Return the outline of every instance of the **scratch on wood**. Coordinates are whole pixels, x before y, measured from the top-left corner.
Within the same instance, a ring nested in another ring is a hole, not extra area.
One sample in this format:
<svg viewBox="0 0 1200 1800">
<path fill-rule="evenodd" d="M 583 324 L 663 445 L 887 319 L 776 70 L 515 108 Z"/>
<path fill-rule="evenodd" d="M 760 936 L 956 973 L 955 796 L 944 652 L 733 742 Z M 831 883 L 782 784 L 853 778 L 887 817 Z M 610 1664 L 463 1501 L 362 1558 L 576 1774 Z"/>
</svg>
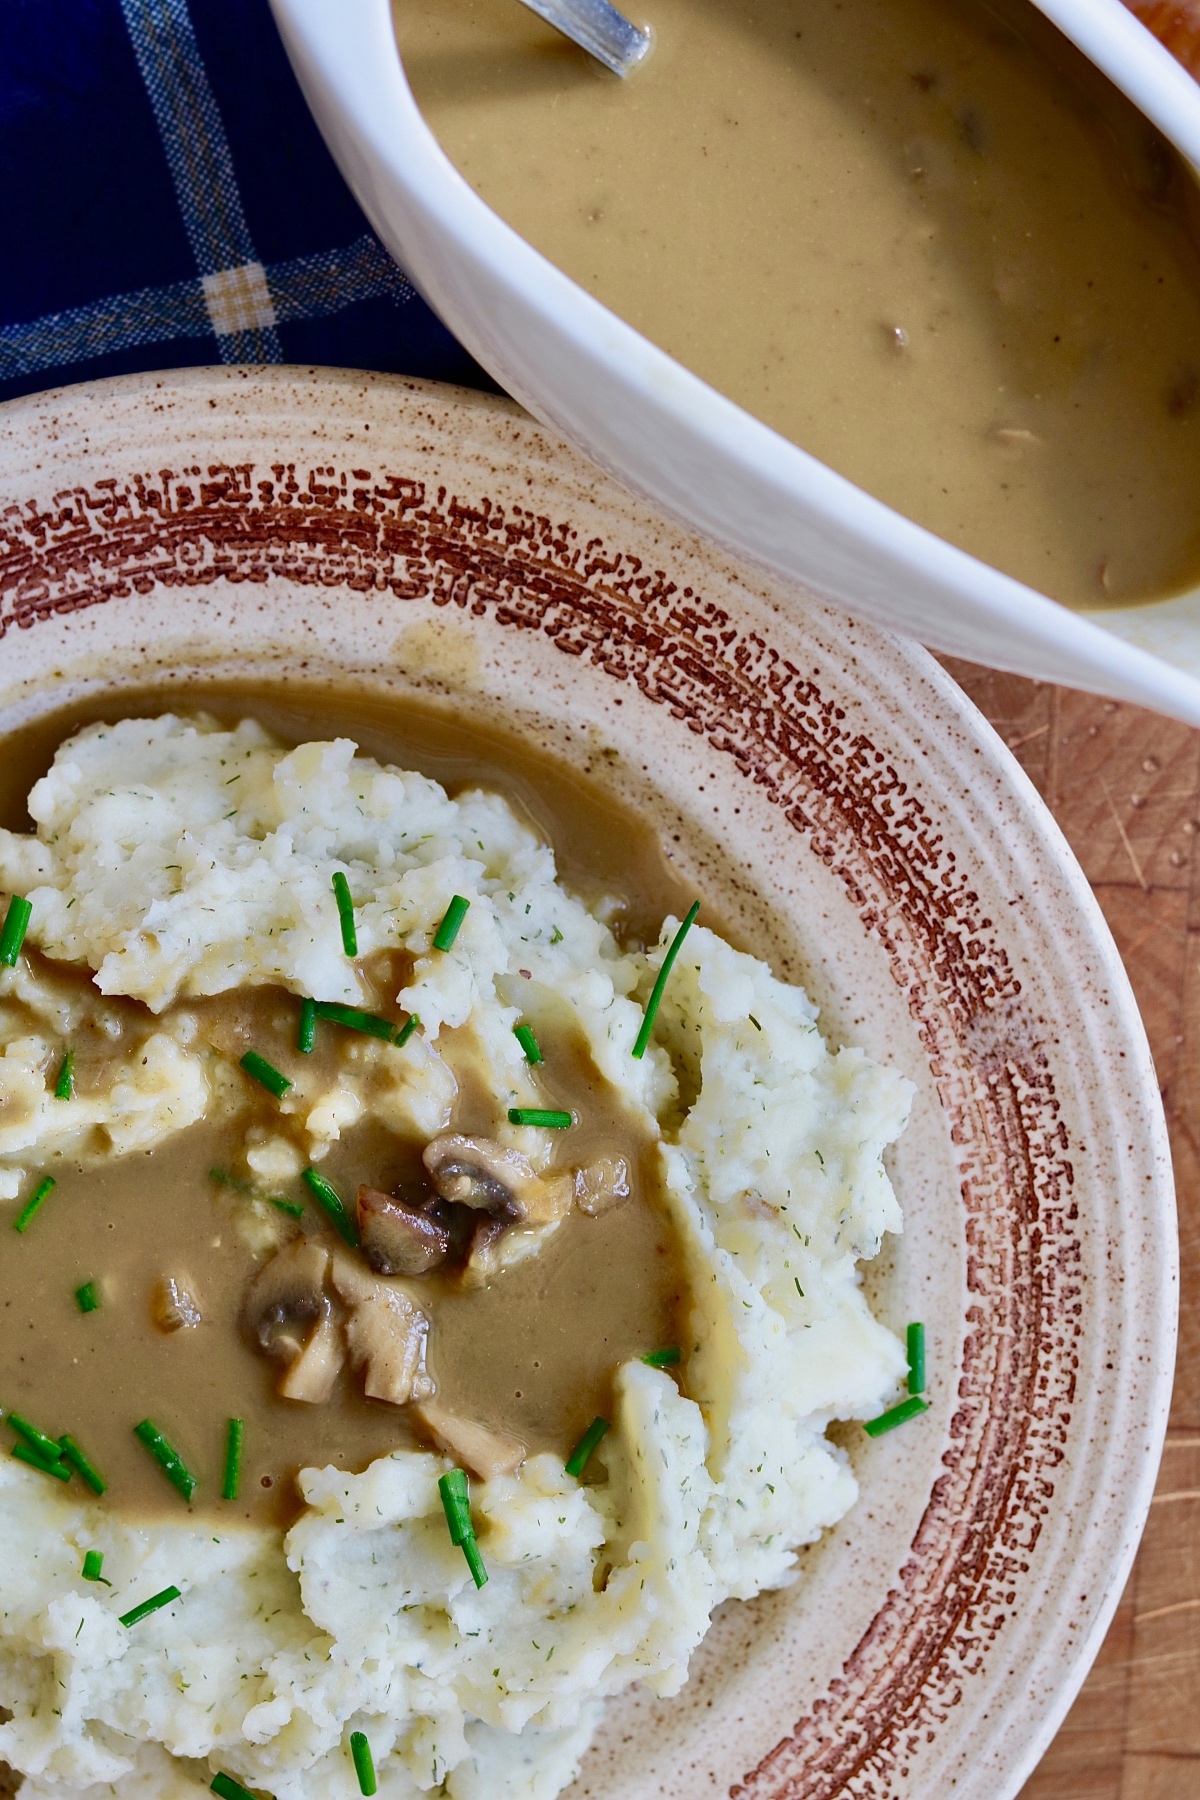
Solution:
<svg viewBox="0 0 1200 1800">
<path fill-rule="evenodd" d="M 1123 822 L 1120 816 L 1107 783 L 1101 776 L 1100 782 L 1120 838 L 1140 886 L 1144 892 L 1149 892 L 1149 887 Z"/>
</svg>

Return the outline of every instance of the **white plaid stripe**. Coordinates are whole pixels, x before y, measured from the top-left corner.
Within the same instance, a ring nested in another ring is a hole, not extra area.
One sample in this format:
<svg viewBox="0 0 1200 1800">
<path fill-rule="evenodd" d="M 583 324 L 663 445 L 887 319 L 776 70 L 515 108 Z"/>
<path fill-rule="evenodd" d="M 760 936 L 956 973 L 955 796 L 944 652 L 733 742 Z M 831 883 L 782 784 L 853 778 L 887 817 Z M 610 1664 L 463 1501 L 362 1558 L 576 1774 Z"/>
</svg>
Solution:
<svg viewBox="0 0 1200 1800">
<path fill-rule="evenodd" d="M 284 359 L 264 281 L 258 315 L 252 321 L 254 278 L 249 271 L 261 268 L 245 218 L 228 141 L 200 53 L 185 0 L 122 0 L 122 8 L 138 65 L 152 105 L 188 239 L 200 273 L 222 360 L 274 362 Z"/>
<path fill-rule="evenodd" d="M 273 329 L 276 323 L 276 314 L 267 283 L 266 272 L 261 263 L 255 261 L 234 269 L 228 269 L 200 278 L 210 319 L 218 336 L 231 335 L 263 329 Z"/>
<path fill-rule="evenodd" d="M 86 361 L 145 344 L 208 337 L 214 330 L 213 316 L 200 279 L 127 293 L 14 326 L 0 327 L 0 381 Z M 414 298 L 414 290 L 374 237 L 367 234 L 346 247 L 272 265 L 261 271 L 266 298 L 278 323 L 328 316 L 360 301 L 386 296 L 401 304 Z M 232 348 L 243 345 L 244 334 L 231 332 L 222 340 Z M 253 342 L 240 360 L 256 361 Z M 263 332 L 257 327 L 247 334 L 257 343 Z"/>
</svg>

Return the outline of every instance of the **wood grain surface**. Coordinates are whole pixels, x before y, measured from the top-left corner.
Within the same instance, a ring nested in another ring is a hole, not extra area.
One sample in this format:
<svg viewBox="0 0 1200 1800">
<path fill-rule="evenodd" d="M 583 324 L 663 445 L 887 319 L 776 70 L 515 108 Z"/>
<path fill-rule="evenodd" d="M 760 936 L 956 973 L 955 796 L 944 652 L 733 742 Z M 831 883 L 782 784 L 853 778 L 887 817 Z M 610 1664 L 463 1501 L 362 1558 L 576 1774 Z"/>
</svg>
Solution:
<svg viewBox="0 0 1200 1800">
<path fill-rule="evenodd" d="M 1053 811 L 1095 891 L 1128 971 L 1146 1024 L 1170 1128 L 1178 1193 L 1182 1259 L 1181 1338 L 1167 1446 L 1143 1544 L 1113 1625 L 1082 1693 L 1020 1800 L 1200 1800 L 1200 732 L 1147 712 L 946 659 L 947 667 L 1008 743 Z"/>
</svg>

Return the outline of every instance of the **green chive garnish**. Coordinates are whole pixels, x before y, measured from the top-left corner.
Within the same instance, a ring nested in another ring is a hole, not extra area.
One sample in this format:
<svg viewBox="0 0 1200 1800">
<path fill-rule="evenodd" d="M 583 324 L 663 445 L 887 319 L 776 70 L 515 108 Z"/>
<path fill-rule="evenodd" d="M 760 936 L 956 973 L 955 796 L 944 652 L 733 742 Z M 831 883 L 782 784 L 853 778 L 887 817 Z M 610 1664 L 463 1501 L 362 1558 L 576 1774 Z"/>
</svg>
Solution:
<svg viewBox="0 0 1200 1800">
<path fill-rule="evenodd" d="M 250 1183 L 239 1178 L 226 1171 L 219 1168 L 213 1168 L 209 1170 L 210 1179 L 220 1185 L 227 1186 L 242 1194 L 248 1194 L 252 1191 Z"/>
<path fill-rule="evenodd" d="M 701 902 L 697 901 L 693 905 L 675 934 L 658 973 L 632 1053 L 635 1058 L 642 1059 L 649 1044 L 654 1021 L 670 973 L 684 939 L 699 912 Z"/>
<path fill-rule="evenodd" d="M 404 1026 L 400 1028 L 394 1039 L 395 1047 L 403 1047 L 409 1040 L 420 1024 L 419 1016 L 414 1013 L 409 1016 Z"/>
<path fill-rule="evenodd" d="M 128 1629 L 154 1612 L 182 1597 L 181 1590 L 173 1585 L 160 1591 L 125 1614 L 119 1617 L 119 1622 Z"/>
<path fill-rule="evenodd" d="M 14 1221 L 14 1229 L 19 1233 L 23 1233 L 27 1228 L 56 1184 L 54 1178 L 48 1176 L 43 1178 L 26 1204 Z"/>
<path fill-rule="evenodd" d="M 71 1472 L 64 1462 L 51 1460 L 41 1454 L 29 1444 L 21 1440 L 10 1448 L 13 1457 L 44 1473 L 68 1483 L 71 1478 Z"/>
<path fill-rule="evenodd" d="M 337 1192 L 329 1182 L 311 1167 L 302 1172 L 302 1178 L 343 1239 L 352 1247 L 357 1248 L 359 1241 L 357 1227 Z"/>
<path fill-rule="evenodd" d="M 94 1281 L 90 1279 L 75 1290 L 75 1298 L 79 1311 L 83 1314 L 88 1314 L 98 1309 L 100 1305 L 100 1297 Z"/>
<path fill-rule="evenodd" d="M 458 1468 L 447 1471 L 439 1480 L 439 1489 L 452 1543 L 462 1549 L 477 1589 L 486 1584 L 488 1577 L 476 1539 L 470 1513 L 468 1477 L 464 1471 Z"/>
<path fill-rule="evenodd" d="M 532 1065 L 541 1064 L 544 1059 L 532 1029 L 529 1025 L 522 1024 L 514 1027 L 513 1032 L 524 1053 L 527 1062 Z"/>
<path fill-rule="evenodd" d="M 316 1003 L 310 998 L 304 998 L 301 1002 L 297 1041 L 297 1049 L 304 1054 L 312 1053 L 315 1041 L 316 1011 Z"/>
<path fill-rule="evenodd" d="M 23 944 L 31 914 L 31 904 L 22 896 L 12 895 L 0 934 L 0 962 L 11 967 L 15 966 Z"/>
<path fill-rule="evenodd" d="M 102 1552 L 93 1549 L 86 1552 L 82 1568 L 82 1579 L 94 1582 L 102 1582 L 106 1585 L 111 1585 L 102 1574 L 104 1556 Z"/>
<path fill-rule="evenodd" d="M 360 1731 L 351 1733 L 350 1742 L 352 1756 L 361 1794 L 368 1797 L 377 1795 L 377 1783 L 371 1750 L 366 1736 Z"/>
<path fill-rule="evenodd" d="M 455 1468 L 448 1471 L 440 1477 L 438 1485 L 452 1543 L 458 1546 L 473 1533 L 469 1507 L 469 1483 L 467 1475 L 462 1469 Z"/>
<path fill-rule="evenodd" d="M 668 1346 L 643 1355 L 641 1359 L 645 1364 L 657 1368 L 664 1368 L 676 1365 L 680 1362 L 681 1356 L 680 1348 L 676 1346 Z"/>
<path fill-rule="evenodd" d="M 339 915 L 344 953 L 353 959 L 358 953 L 354 909 L 347 878 L 340 870 L 333 874 L 332 883 Z"/>
<path fill-rule="evenodd" d="M 57 1441 L 63 1459 L 97 1495 L 103 1495 L 107 1488 L 107 1483 L 90 1461 L 76 1440 L 69 1434 L 65 1434 Z"/>
<path fill-rule="evenodd" d="M 290 1201 L 280 1196 L 272 1196 L 269 1203 L 282 1212 L 294 1218 L 301 1218 L 305 1212 L 303 1203 Z"/>
<path fill-rule="evenodd" d="M 922 1395 L 926 1386 L 926 1357 L 925 1328 L 922 1322 L 908 1324 L 907 1331 L 907 1352 L 909 1368 L 908 1381 L 908 1391 L 911 1396 Z"/>
<path fill-rule="evenodd" d="M 291 1080 L 278 1071 L 262 1057 L 253 1051 L 248 1051 L 239 1059 L 241 1068 L 252 1078 L 258 1082 L 276 1098 L 281 1100 L 293 1085 Z"/>
<path fill-rule="evenodd" d="M 40 1430 L 20 1414 L 11 1410 L 7 1415 L 7 1422 L 12 1430 L 43 1457 L 53 1462 L 61 1460 L 61 1447 L 59 1443 Z"/>
<path fill-rule="evenodd" d="M 215 1776 L 210 1784 L 210 1791 L 219 1796 L 221 1800 L 256 1800 L 250 1791 L 228 1774 L 221 1772 Z"/>
<path fill-rule="evenodd" d="M 609 1422 L 597 1416 L 576 1446 L 565 1465 L 565 1469 L 568 1474 L 577 1478 L 581 1475 L 587 1463 L 602 1439 L 610 1428 Z"/>
<path fill-rule="evenodd" d="M 488 1581 L 488 1575 L 473 1531 L 461 1546 L 476 1588 L 481 1589 Z"/>
<path fill-rule="evenodd" d="M 877 1437 L 891 1430 L 928 1409 L 928 1402 L 918 1396 L 911 1396 L 871 1421 L 864 1422 L 864 1428 L 869 1435 Z"/>
<path fill-rule="evenodd" d="M 70 1101 L 74 1094 L 74 1054 L 69 1049 L 64 1055 L 60 1064 L 55 1083 L 54 1093 L 57 1100 Z"/>
<path fill-rule="evenodd" d="M 197 1485 L 197 1479 L 187 1468 L 179 1454 L 148 1418 L 134 1427 L 135 1434 L 159 1464 L 168 1479 L 186 1501 L 190 1501 Z"/>
<path fill-rule="evenodd" d="M 450 902 L 433 940 L 433 947 L 439 951 L 448 951 L 453 945 L 470 906 L 470 900 L 460 895 L 455 895 Z"/>
<path fill-rule="evenodd" d="M 228 1421 L 226 1451 L 221 1498 L 231 1501 L 237 1500 L 240 1480 L 242 1452 L 245 1428 L 243 1420 L 231 1417 Z"/>
<path fill-rule="evenodd" d="M 317 1018 L 341 1025 L 346 1028 L 390 1042 L 394 1040 L 399 1029 L 394 1022 L 385 1018 L 342 1003 L 314 1002 L 314 1011 Z"/>
<path fill-rule="evenodd" d="M 520 1126 L 531 1126 L 558 1129 L 570 1128 L 574 1122 L 572 1114 L 568 1111 L 551 1110 L 534 1108 L 510 1108 L 507 1115 L 510 1123 Z"/>
</svg>

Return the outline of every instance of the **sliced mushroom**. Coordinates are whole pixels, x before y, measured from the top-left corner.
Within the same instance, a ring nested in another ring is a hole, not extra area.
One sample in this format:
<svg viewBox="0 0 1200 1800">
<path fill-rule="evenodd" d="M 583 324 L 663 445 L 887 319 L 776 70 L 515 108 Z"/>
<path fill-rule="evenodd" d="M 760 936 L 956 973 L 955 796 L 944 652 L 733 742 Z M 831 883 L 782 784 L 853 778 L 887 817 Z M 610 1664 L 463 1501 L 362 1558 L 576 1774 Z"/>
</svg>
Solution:
<svg viewBox="0 0 1200 1800">
<path fill-rule="evenodd" d="M 574 1190 L 576 1203 L 584 1213 L 595 1216 L 619 1206 L 629 1199 L 631 1192 L 628 1166 L 624 1158 L 617 1156 L 602 1156 L 576 1170 L 574 1176 Z"/>
<path fill-rule="evenodd" d="M 429 1208 L 416 1206 L 362 1184 L 358 1189 L 357 1204 L 358 1225 L 362 1250 L 373 1269 L 384 1275 L 421 1276 L 444 1262 L 450 1252 L 451 1236 L 449 1229 Z"/>
<path fill-rule="evenodd" d="M 299 1238 L 274 1255 L 253 1281 L 242 1308 L 242 1326 L 259 1348 L 289 1365 L 279 1388 L 286 1398 L 318 1402 L 328 1399 L 344 1355 L 324 1284 L 330 1257 L 325 1247 Z"/>
<path fill-rule="evenodd" d="M 560 1219 L 571 1204 L 571 1184 L 564 1176 L 538 1177 L 525 1155 L 490 1139 L 449 1133 L 434 1139 L 424 1150 L 423 1161 L 441 1198 L 534 1225 Z"/>
<path fill-rule="evenodd" d="M 515 1473 L 526 1458 L 526 1446 L 518 1440 L 493 1430 L 476 1421 L 460 1417 L 432 1401 L 425 1401 L 413 1408 L 414 1415 L 436 1444 L 481 1479 L 488 1480 L 498 1475 Z"/>
<path fill-rule="evenodd" d="M 279 1390 L 282 1398 L 320 1404 L 328 1400 L 343 1363 L 345 1353 L 332 1308 L 326 1301 L 327 1310 L 300 1354 L 290 1365 L 280 1383 Z"/>
<path fill-rule="evenodd" d="M 198 1326 L 202 1320 L 201 1308 L 186 1277 L 174 1275 L 162 1275 L 152 1290 L 150 1308 L 152 1321 L 160 1332 L 169 1333 Z"/>
<path fill-rule="evenodd" d="M 462 1278 L 464 1287 L 475 1288 L 483 1286 L 507 1269 L 539 1252 L 544 1242 L 559 1226 L 561 1219 L 542 1225 L 524 1225 L 502 1219 L 486 1217 L 476 1226 Z"/>
<path fill-rule="evenodd" d="M 430 1322 L 398 1279 L 373 1276 L 351 1256 L 338 1252 L 334 1257 L 333 1280 L 336 1291 L 351 1309 L 346 1328 L 346 1338 L 354 1367 L 365 1369 L 364 1390 L 367 1396 L 400 1405 L 432 1395 L 433 1385 L 425 1371 L 425 1352 Z"/>
</svg>

